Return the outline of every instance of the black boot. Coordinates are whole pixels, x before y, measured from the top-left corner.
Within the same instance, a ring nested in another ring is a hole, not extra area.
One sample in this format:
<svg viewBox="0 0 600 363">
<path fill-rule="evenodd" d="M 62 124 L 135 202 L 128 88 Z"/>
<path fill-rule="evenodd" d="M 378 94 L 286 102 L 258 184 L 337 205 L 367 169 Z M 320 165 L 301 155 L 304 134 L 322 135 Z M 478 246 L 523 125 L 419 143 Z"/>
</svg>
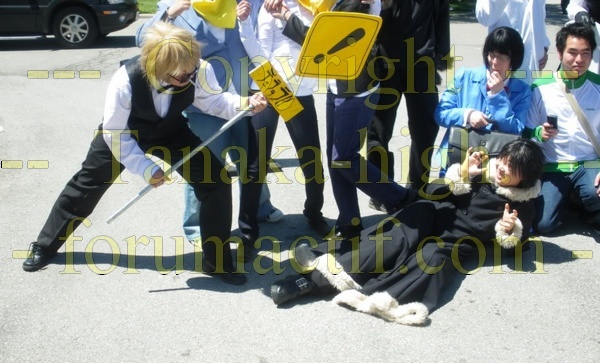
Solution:
<svg viewBox="0 0 600 363">
<path fill-rule="evenodd" d="M 315 286 L 313 281 L 307 276 L 293 275 L 294 276 L 289 276 L 282 280 L 275 282 L 271 287 L 271 296 L 273 301 L 276 305 L 280 305 L 295 299 L 312 291 Z"/>
</svg>

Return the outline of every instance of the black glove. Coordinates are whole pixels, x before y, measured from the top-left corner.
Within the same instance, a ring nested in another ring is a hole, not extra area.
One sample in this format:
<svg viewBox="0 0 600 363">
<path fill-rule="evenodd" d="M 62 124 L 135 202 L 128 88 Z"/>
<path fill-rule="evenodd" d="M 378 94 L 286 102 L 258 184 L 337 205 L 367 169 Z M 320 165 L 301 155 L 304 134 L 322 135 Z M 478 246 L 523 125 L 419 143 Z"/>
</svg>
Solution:
<svg viewBox="0 0 600 363">
<path fill-rule="evenodd" d="M 593 27 L 595 22 L 589 14 L 589 13 L 585 11 L 580 11 L 582 12 L 578 12 L 575 16 L 575 21 L 583 24 L 590 27 Z"/>
</svg>

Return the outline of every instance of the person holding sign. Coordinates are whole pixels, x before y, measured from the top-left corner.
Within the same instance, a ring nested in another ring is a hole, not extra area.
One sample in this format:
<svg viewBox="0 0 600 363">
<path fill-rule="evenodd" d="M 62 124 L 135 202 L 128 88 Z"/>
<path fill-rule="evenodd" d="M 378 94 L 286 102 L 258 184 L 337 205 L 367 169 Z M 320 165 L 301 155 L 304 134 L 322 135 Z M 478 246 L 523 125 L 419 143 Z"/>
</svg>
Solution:
<svg viewBox="0 0 600 363">
<path fill-rule="evenodd" d="M 225 119 L 234 118 L 242 101 L 239 96 L 226 92 L 213 93 L 207 90 L 220 90 L 215 76 L 209 65 L 202 85 L 197 77 L 200 55 L 200 45 L 190 32 L 166 23 L 158 23 L 147 29 L 142 46 L 141 55 L 130 60 L 115 73 L 108 87 L 103 120 L 81 168 L 68 183 L 58 198 L 36 241 L 31 244 L 30 254 L 23 264 L 24 271 L 36 271 L 43 267 L 82 222 L 89 223 L 88 217 L 109 187 L 118 180 L 122 171 L 126 168 L 156 187 L 163 185 L 168 178 L 161 167 L 144 154 L 151 152 L 164 159 L 170 154 L 169 163 L 174 164 L 184 157 L 184 151 L 193 149 L 202 142 L 190 129 L 182 112 L 191 104 L 206 113 Z M 232 212 L 231 185 L 223 180 L 220 175 L 224 166 L 219 159 L 205 148 L 205 153 L 198 153 L 189 160 L 189 166 L 178 168 L 178 172 L 193 188 L 195 195 L 202 203 L 202 212 L 198 221 L 203 231 L 202 243 L 204 271 L 217 274 L 225 283 L 240 285 L 246 282 L 246 276 L 236 273 L 229 245 Z M 258 113 L 267 106 L 263 94 L 256 94 L 249 101 Z M 217 260 L 218 252 L 222 247 L 222 260 Z"/>
<path fill-rule="evenodd" d="M 301 46 L 284 35 L 282 31 L 284 25 L 282 20 L 275 18 L 262 7 L 259 13 L 256 34 L 250 16 L 252 10 L 248 0 L 242 0 L 237 7 L 237 16 L 239 20 L 240 37 L 251 61 L 260 63 L 266 60 L 270 61 L 276 72 L 284 78 L 287 88 L 293 92 L 285 97 L 295 97 L 304 109 L 284 123 L 296 149 L 305 180 L 306 199 L 303 213 L 308 220 L 308 225 L 320 235 L 325 236 L 330 229 L 321 212 L 324 202 L 324 178 L 317 115 L 314 103 L 313 93 L 317 82 L 316 78 L 299 77 L 292 74 L 299 57 Z M 269 104 L 265 111 L 253 117 L 252 122 L 258 133 L 259 147 L 269 157 L 272 149 L 279 116 L 290 104 L 283 99 L 278 108 Z M 301 20 L 308 27 L 313 19 L 313 14 L 294 0 L 284 0 L 285 6 Z"/>
<path fill-rule="evenodd" d="M 380 170 L 359 153 L 364 142 L 368 126 L 375 111 L 379 95 L 376 91 L 379 84 L 369 73 L 369 68 L 374 62 L 368 61 L 355 80 L 328 80 L 327 108 L 326 112 L 327 132 L 327 153 L 330 175 L 334 196 L 339 212 L 336 225 L 336 238 L 351 239 L 357 237 L 363 228 L 358 200 L 357 189 L 374 198 L 383 201 L 389 213 L 396 212 L 405 205 L 417 199 L 417 192 L 403 187 L 388 178 L 382 180 Z M 297 16 L 283 5 L 279 11 L 273 12 L 273 16 L 286 22 L 283 34 L 300 43 L 304 41 L 308 28 Z M 337 3 L 332 11 L 349 12 L 359 12 L 369 14 L 379 14 L 381 3 L 377 0 L 369 4 L 360 0 L 344 0 Z"/>
</svg>

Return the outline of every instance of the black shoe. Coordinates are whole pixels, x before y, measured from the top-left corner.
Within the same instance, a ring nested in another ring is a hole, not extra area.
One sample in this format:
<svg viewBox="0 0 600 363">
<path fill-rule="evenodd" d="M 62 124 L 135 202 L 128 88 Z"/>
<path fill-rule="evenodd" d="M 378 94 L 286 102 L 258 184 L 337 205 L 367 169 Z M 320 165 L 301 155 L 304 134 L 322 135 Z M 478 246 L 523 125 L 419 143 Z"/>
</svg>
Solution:
<svg viewBox="0 0 600 363">
<path fill-rule="evenodd" d="M 224 272 L 214 272 L 217 270 L 215 264 L 203 258 L 204 272 L 212 276 L 220 278 L 224 282 L 228 284 L 235 285 L 242 285 L 246 283 L 247 279 L 245 275 L 241 273 L 235 273 L 233 268 L 228 269 L 224 269 Z M 231 269 L 232 271 L 226 271 Z"/>
<path fill-rule="evenodd" d="M 328 235 L 331 231 L 331 229 L 327 222 L 322 215 L 317 217 L 307 217 L 310 228 L 315 231 L 318 235 L 323 236 L 324 236 Z"/>
<path fill-rule="evenodd" d="M 370 198 L 368 207 L 374 210 L 379 211 L 384 213 L 388 213 L 385 207 L 382 203 L 377 200 L 373 198 Z"/>
<path fill-rule="evenodd" d="M 246 235 L 242 234 L 241 238 L 243 246 L 243 262 L 248 262 L 252 260 L 254 258 L 255 254 L 254 242 L 255 242 L 257 238 L 249 235 Z M 239 252 L 241 247 L 239 245 L 237 251 Z"/>
<path fill-rule="evenodd" d="M 341 238 L 345 240 L 349 240 L 360 235 L 363 229 L 362 223 L 357 226 L 335 226 L 336 232 L 335 236 L 338 238 Z"/>
<path fill-rule="evenodd" d="M 33 241 L 30 245 L 27 259 L 24 261 L 22 266 L 23 270 L 30 272 L 37 271 L 46 265 L 50 259 L 54 254 L 47 251 L 43 247 L 39 246 Z"/>
<path fill-rule="evenodd" d="M 312 291 L 315 287 L 314 282 L 307 277 L 298 275 L 292 275 L 294 276 L 289 276 L 282 280 L 275 282 L 271 287 L 271 298 L 276 305 L 280 305 L 295 299 Z"/>
</svg>

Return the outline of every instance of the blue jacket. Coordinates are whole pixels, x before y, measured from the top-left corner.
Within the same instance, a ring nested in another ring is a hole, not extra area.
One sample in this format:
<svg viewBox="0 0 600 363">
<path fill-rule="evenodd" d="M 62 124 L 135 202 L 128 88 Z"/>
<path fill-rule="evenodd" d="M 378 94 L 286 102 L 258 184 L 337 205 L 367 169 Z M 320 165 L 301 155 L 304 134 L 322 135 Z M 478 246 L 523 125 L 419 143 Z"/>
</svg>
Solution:
<svg viewBox="0 0 600 363">
<path fill-rule="evenodd" d="M 492 130 L 492 126 L 495 130 L 507 133 L 521 134 L 525 127 L 527 114 L 531 104 L 531 91 L 529 86 L 524 82 L 513 77 L 508 84 L 508 88 L 492 96 L 488 95 L 486 87 L 487 82 L 486 69 L 483 65 L 479 68 L 462 68 L 458 70 L 455 76 L 453 85 L 449 84 L 447 89 L 443 94 L 434 114 L 435 119 L 437 124 L 446 128 L 453 126 L 465 126 L 465 115 L 470 110 L 476 110 L 482 112 L 495 122 L 489 124 L 485 129 Z M 443 138 L 439 149 L 432 165 L 440 165 L 441 160 L 445 160 L 446 152 L 448 145 L 449 130 L 447 130 Z"/>
</svg>

